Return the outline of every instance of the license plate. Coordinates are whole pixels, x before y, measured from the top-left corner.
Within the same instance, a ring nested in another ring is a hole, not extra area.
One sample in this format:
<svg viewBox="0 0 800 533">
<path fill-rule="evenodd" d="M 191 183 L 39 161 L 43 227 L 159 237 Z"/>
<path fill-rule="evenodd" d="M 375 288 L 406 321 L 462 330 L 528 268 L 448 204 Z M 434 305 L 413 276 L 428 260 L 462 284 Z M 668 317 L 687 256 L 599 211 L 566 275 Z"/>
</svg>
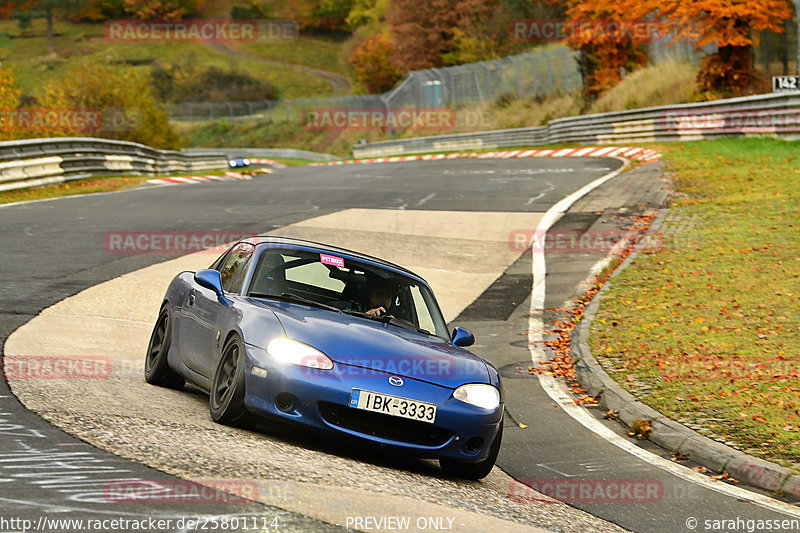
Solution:
<svg viewBox="0 0 800 533">
<path fill-rule="evenodd" d="M 363 390 L 353 389 L 350 401 L 349 407 L 386 414 L 393 416 L 411 419 L 429 423 L 434 423 L 437 409 L 436 405 L 394 396 Z"/>
</svg>

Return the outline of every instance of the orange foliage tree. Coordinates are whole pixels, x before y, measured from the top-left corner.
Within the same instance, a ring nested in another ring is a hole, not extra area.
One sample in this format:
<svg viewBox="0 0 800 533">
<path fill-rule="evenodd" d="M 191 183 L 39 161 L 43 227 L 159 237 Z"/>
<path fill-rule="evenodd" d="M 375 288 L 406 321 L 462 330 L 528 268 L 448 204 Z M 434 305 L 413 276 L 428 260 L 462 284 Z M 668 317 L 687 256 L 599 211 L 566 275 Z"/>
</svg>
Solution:
<svg viewBox="0 0 800 533">
<path fill-rule="evenodd" d="M 157 148 L 176 149 L 180 144 L 180 137 L 174 129 L 163 106 L 153 94 L 150 76 L 145 72 L 131 68 L 94 61 L 86 60 L 72 65 L 67 71 L 53 79 L 42 88 L 39 99 L 42 109 L 94 111 L 101 112 L 100 129 L 86 131 L 77 124 L 65 124 L 57 130 L 47 130 L 48 136 L 81 136 L 86 135 L 137 142 Z"/>
<path fill-rule="evenodd" d="M 381 34 L 374 34 L 362 42 L 350 55 L 349 60 L 353 68 L 354 75 L 369 93 L 381 93 L 387 91 L 401 78 L 401 74 L 393 60 L 395 46 L 388 38 Z"/>
<path fill-rule="evenodd" d="M 652 30 L 655 25 L 647 22 L 643 18 L 652 8 L 648 7 L 648 1 L 636 0 L 566 0 L 568 23 L 565 31 L 568 44 L 581 52 L 581 67 L 584 83 L 584 95 L 589 99 L 595 98 L 621 81 L 623 69 L 631 71 L 646 63 L 648 58 L 645 43 L 654 36 Z"/>
<path fill-rule="evenodd" d="M 481 36 L 481 29 L 486 26 L 494 13 L 503 9 L 503 4 L 498 0 L 389 0 L 386 18 L 390 26 L 396 47 L 394 58 L 395 62 L 403 72 L 444 66 L 447 55 L 458 51 L 460 44 L 466 44 L 462 36 Z M 450 59 L 459 59 L 451 54 Z M 458 39 L 459 31 L 462 37 Z"/>
<path fill-rule="evenodd" d="M 758 44 L 759 32 L 768 29 L 778 33 L 784 32 L 783 22 L 792 17 L 792 9 L 785 0 L 648 0 L 658 17 L 664 20 L 665 28 L 679 37 L 686 37 L 694 41 L 697 47 L 712 43 L 717 46 L 717 52 L 704 57 L 697 79 L 698 90 L 710 96 L 716 93 L 726 96 L 744 93 L 756 77 L 753 67 L 753 46 Z"/>
<path fill-rule="evenodd" d="M 0 19 L 9 19 L 14 11 L 16 7 L 15 2 L 7 1 L 9 2 L 0 2 Z"/>
<path fill-rule="evenodd" d="M 192 16 L 198 14 L 203 4 L 203 0 L 125 0 L 124 4 L 126 12 L 131 13 L 135 18 L 144 20 L 153 19 L 173 21 L 177 21 L 188 16 Z"/>
<path fill-rule="evenodd" d="M 780 33 L 784 31 L 782 23 L 793 15 L 787 0 L 562 0 L 568 8 L 567 13 L 572 24 L 568 42 L 582 52 L 582 65 L 586 95 L 591 99 L 619 82 L 621 68 L 629 70 L 647 61 L 645 43 L 656 35 L 671 34 L 677 40 L 685 37 L 699 47 L 712 43 L 716 45 L 718 51 L 703 58 L 696 82 L 699 91 L 706 97 L 744 94 L 758 77 L 753 68 L 753 46 L 758 44 L 759 33 L 767 29 Z M 622 33 L 617 37 L 604 30 L 617 21 L 623 23 L 637 22 L 635 26 L 647 30 Z M 581 23 L 587 23 L 593 31 L 580 31 Z M 655 35 L 650 29 L 657 24 L 658 31 Z"/>
<path fill-rule="evenodd" d="M 7 140 L 15 138 L 15 133 L 10 114 L 18 107 L 20 91 L 16 85 L 16 76 L 15 72 L 12 68 L 0 66 L 0 140 Z"/>
<path fill-rule="evenodd" d="M 290 0 L 282 3 L 280 10 L 282 14 L 296 21 L 301 31 L 329 31 L 340 30 L 346 27 L 346 19 L 353 5 L 353 0 Z"/>
</svg>

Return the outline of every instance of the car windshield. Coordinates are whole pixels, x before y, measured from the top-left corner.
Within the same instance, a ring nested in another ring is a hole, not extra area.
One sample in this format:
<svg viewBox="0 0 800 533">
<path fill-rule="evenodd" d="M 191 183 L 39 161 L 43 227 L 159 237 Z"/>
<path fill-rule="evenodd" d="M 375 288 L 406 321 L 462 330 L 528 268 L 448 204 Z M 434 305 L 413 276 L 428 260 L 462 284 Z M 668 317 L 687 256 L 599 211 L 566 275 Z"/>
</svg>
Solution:
<svg viewBox="0 0 800 533">
<path fill-rule="evenodd" d="M 337 312 L 341 312 L 376 320 L 419 332 L 448 338 L 447 327 L 432 292 L 425 284 L 396 272 L 332 254 L 299 250 L 270 248 L 261 254 L 248 291 L 249 296 L 266 297 L 307 304 Z"/>
</svg>

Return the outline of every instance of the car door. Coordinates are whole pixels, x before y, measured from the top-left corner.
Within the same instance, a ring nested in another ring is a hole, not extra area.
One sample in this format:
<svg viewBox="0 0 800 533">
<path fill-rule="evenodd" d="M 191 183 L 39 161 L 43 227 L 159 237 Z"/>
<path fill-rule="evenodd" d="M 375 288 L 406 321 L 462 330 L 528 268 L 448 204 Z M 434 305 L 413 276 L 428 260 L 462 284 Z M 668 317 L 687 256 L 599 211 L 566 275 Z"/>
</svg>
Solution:
<svg viewBox="0 0 800 533">
<path fill-rule="evenodd" d="M 220 318 L 223 313 L 231 311 L 229 303 L 221 302 L 214 292 L 195 283 L 190 290 L 184 308 L 180 334 L 182 357 L 189 368 L 210 379 L 215 367 L 218 340 L 217 335 Z M 251 243 L 242 242 L 231 249 L 219 265 L 223 291 L 231 295 L 240 293 L 247 266 L 252 259 L 254 247 Z"/>
</svg>

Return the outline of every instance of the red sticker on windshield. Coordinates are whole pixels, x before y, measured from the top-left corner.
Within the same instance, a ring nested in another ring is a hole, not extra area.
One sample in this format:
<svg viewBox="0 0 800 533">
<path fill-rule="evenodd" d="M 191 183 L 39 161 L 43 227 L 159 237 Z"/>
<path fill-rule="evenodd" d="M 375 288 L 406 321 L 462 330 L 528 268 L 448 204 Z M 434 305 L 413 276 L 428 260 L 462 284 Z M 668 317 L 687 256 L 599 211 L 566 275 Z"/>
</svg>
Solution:
<svg viewBox="0 0 800 533">
<path fill-rule="evenodd" d="M 339 267 L 344 269 L 344 259 L 340 257 L 324 254 L 320 254 L 320 259 L 322 264 L 325 264 Z"/>
</svg>

